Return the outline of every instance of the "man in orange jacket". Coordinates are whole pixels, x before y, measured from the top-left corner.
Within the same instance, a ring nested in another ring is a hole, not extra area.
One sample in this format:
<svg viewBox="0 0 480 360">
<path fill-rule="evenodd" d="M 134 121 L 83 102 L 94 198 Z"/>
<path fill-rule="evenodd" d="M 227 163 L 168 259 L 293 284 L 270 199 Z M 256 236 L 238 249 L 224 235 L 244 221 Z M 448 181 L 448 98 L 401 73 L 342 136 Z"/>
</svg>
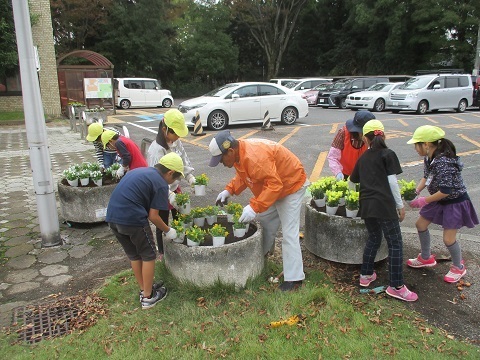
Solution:
<svg viewBox="0 0 480 360">
<path fill-rule="evenodd" d="M 282 245 L 284 281 L 279 288 L 283 291 L 294 290 L 300 286 L 305 277 L 299 239 L 300 217 L 302 201 L 309 183 L 303 166 L 298 158 L 284 146 L 268 140 L 260 139 L 236 140 L 227 129 L 218 133 L 210 143 L 209 148 L 212 158 L 209 165 L 213 167 L 222 162 L 225 167 L 235 168 L 236 174 L 223 191 L 217 196 L 217 202 L 224 205 L 232 195 L 238 195 L 248 187 L 254 195 L 250 200 L 249 205 L 245 206 L 239 221 L 247 223 L 257 218 L 261 223 L 263 230 L 263 250 L 265 254 L 272 248 L 278 228 L 282 225 L 283 240 Z"/>
</svg>

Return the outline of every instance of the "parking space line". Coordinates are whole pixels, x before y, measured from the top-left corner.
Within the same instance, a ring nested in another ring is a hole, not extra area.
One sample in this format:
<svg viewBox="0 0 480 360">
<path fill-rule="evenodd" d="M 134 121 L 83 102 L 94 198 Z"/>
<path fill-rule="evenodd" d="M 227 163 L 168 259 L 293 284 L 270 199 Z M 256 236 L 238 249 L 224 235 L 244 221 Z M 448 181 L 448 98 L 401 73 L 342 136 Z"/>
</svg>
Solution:
<svg viewBox="0 0 480 360">
<path fill-rule="evenodd" d="M 425 117 L 426 120 L 431 122 L 435 124 L 436 124 L 439 122 L 435 120 L 428 117 Z"/>
<path fill-rule="evenodd" d="M 459 121 L 463 122 L 467 121 L 466 120 L 453 116 L 449 116 L 452 118 Z"/>
<path fill-rule="evenodd" d="M 406 127 L 410 126 L 409 125 L 407 122 L 402 119 L 397 119 L 397 121 Z"/>
<path fill-rule="evenodd" d="M 200 136 L 194 139 L 195 140 L 190 140 L 190 143 L 196 144 L 197 143 L 201 140 L 209 137 L 213 135 L 212 133 L 207 133 L 203 136 Z M 183 141 L 186 138 L 183 138 L 179 139 Z"/>
<path fill-rule="evenodd" d="M 105 124 L 107 127 L 109 123 L 125 123 L 125 121 L 119 119 L 118 117 L 114 116 L 108 116 L 108 120 Z"/>
<path fill-rule="evenodd" d="M 342 123 L 336 123 L 332 124 L 332 125 L 331 129 L 329 133 L 332 134 L 336 133 L 338 129 L 338 126 Z"/>
<path fill-rule="evenodd" d="M 279 141 L 278 140 L 278 144 L 282 144 L 295 134 L 297 132 L 298 132 L 301 127 L 297 127 L 293 129 L 289 134 L 284 137 Z"/>
<path fill-rule="evenodd" d="M 309 178 L 310 182 L 313 182 L 320 178 L 320 175 L 323 169 L 323 168 L 328 152 L 320 152 L 314 167 L 311 174 Z"/>
<path fill-rule="evenodd" d="M 464 140 L 465 140 L 476 146 L 480 148 L 480 143 L 462 134 L 457 134 L 458 136 Z"/>
<path fill-rule="evenodd" d="M 239 139 L 244 139 L 249 137 L 257 133 L 258 132 L 260 131 L 258 130 L 253 130 L 248 133 L 238 138 L 237 137 L 237 141 Z"/>
</svg>

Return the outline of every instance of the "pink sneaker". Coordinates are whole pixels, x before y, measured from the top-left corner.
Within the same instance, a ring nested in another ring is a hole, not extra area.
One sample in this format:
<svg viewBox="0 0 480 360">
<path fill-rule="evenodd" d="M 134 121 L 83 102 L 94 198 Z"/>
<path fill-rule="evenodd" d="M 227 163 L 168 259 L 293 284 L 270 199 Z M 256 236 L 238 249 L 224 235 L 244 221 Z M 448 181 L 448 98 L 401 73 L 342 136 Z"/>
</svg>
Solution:
<svg viewBox="0 0 480 360">
<path fill-rule="evenodd" d="M 368 287 L 369 286 L 371 282 L 375 281 L 377 277 L 376 273 L 375 272 L 371 275 L 360 275 L 360 286 L 364 287 Z"/>
<path fill-rule="evenodd" d="M 456 265 L 451 265 L 450 270 L 444 277 L 444 281 L 450 283 L 455 283 L 459 281 L 466 273 L 466 268 L 464 264 L 464 263 L 463 259 L 462 262 L 463 268 L 461 269 L 455 266 Z"/>
<path fill-rule="evenodd" d="M 421 253 L 416 258 L 412 259 L 408 259 L 406 263 L 409 267 L 416 268 L 432 267 L 436 265 L 435 255 L 431 255 L 429 259 L 425 260 L 421 257 Z"/>
<path fill-rule="evenodd" d="M 395 288 L 390 286 L 387 288 L 386 293 L 390 296 L 404 301 L 411 302 L 415 301 L 418 299 L 418 295 L 416 293 L 412 292 L 404 285 L 402 288 L 398 289 Z"/>
</svg>

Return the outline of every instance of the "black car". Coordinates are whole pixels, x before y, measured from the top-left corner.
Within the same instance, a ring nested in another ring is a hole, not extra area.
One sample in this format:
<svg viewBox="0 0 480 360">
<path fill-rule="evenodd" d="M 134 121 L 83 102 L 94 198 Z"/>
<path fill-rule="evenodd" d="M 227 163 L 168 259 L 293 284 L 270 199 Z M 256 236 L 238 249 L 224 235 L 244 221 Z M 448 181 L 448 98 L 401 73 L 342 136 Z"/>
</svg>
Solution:
<svg viewBox="0 0 480 360">
<path fill-rule="evenodd" d="M 342 79 L 335 82 L 332 89 L 328 91 L 320 91 L 317 100 L 317 105 L 324 107 L 338 107 L 344 109 L 346 108 L 346 98 L 349 94 L 362 91 L 379 82 L 387 82 L 390 80 L 385 77 L 367 77 L 363 78 L 356 78 Z"/>
</svg>

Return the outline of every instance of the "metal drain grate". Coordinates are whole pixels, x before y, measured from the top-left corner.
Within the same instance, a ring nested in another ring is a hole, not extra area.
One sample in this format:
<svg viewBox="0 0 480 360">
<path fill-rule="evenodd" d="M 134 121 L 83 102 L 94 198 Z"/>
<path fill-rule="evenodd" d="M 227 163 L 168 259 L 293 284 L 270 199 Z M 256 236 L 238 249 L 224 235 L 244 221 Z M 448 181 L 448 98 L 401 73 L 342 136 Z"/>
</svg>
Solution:
<svg viewBox="0 0 480 360">
<path fill-rule="evenodd" d="M 20 339 L 29 343 L 33 344 L 43 340 L 63 335 L 69 332 L 70 328 L 70 323 L 79 315 L 80 311 L 74 304 L 68 304 L 72 306 L 55 306 L 51 307 L 43 306 L 37 306 L 21 307 L 14 309 L 13 318 L 15 324 L 21 324 L 21 328 L 17 330 Z"/>
</svg>

